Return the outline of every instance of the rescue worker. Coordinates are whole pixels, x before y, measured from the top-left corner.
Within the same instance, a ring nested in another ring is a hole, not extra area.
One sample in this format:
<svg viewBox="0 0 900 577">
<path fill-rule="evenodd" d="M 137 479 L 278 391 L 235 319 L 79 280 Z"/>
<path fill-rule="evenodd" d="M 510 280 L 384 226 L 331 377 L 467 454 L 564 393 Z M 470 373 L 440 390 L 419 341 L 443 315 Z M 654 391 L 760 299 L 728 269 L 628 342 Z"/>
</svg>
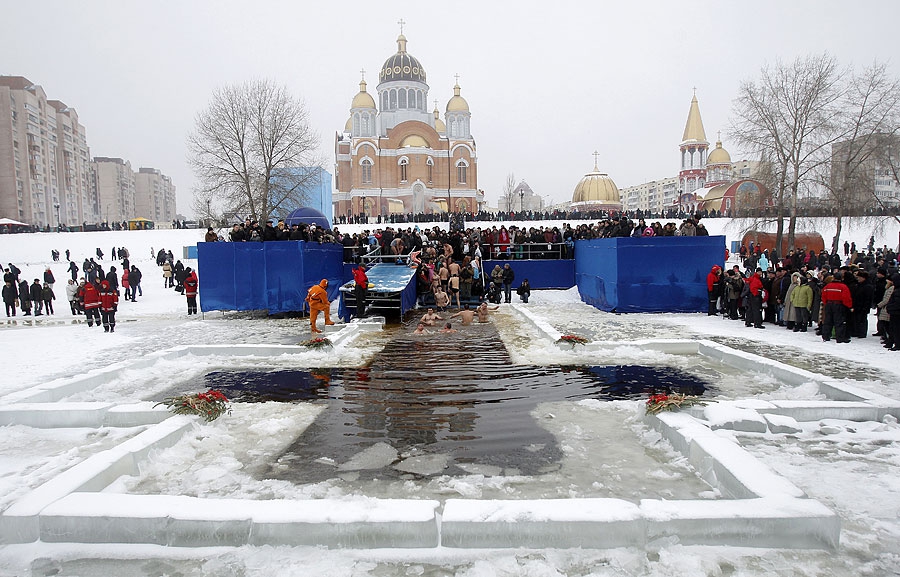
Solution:
<svg viewBox="0 0 900 577">
<path fill-rule="evenodd" d="M 357 268 L 353 269 L 353 275 L 355 283 L 354 291 L 356 306 L 356 318 L 362 318 L 365 316 L 366 302 L 366 297 L 369 281 L 367 276 L 365 267 L 362 263 Z"/>
<path fill-rule="evenodd" d="M 108 280 L 103 280 L 100 284 L 99 299 L 100 297 L 100 317 L 104 328 L 104 332 L 114 332 L 116 323 L 115 318 L 115 314 L 119 298 L 117 290 L 113 289 Z"/>
<path fill-rule="evenodd" d="M 336 324 L 330 318 L 330 304 L 327 293 L 328 279 L 322 279 L 319 284 L 313 286 L 309 289 L 306 301 L 310 307 L 310 321 L 312 333 L 321 333 L 322 331 L 318 330 L 316 326 L 317 319 L 320 311 L 324 312 L 325 320 L 325 325 L 332 325 Z"/>
</svg>

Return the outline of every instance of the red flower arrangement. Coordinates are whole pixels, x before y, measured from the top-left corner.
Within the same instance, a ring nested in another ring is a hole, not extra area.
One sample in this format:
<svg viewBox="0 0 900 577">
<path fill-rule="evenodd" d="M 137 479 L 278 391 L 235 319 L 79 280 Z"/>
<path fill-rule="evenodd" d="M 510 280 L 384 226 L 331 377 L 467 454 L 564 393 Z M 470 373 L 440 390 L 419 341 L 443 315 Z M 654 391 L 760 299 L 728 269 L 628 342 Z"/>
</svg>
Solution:
<svg viewBox="0 0 900 577">
<path fill-rule="evenodd" d="M 319 337 L 311 339 L 299 343 L 300 345 L 308 348 L 317 349 L 325 347 L 331 347 L 332 343 L 330 339 L 323 337 Z"/>
<path fill-rule="evenodd" d="M 555 343 L 562 344 L 570 344 L 574 350 L 576 344 L 585 345 L 589 340 L 585 338 L 577 335 L 567 334 L 560 337 Z"/>
<path fill-rule="evenodd" d="M 213 421 L 223 414 L 231 412 L 227 397 L 220 391 L 211 389 L 204 393 L 185 394 L 167 398 L 154 406 L 165 405 L 175 414 L 201 415 L 207 422 Z"/>
<path fill-rule="evenodd" d="M 645 411 L 649 414 L 656 414 L 662 411 L 667 411 L 676 410 L 680 408 L 695 405 L 705 405 L 706 403 L 695 396 L 691 396 L 680 394 L 654 394 L 648 398 Z"/>
</svg>

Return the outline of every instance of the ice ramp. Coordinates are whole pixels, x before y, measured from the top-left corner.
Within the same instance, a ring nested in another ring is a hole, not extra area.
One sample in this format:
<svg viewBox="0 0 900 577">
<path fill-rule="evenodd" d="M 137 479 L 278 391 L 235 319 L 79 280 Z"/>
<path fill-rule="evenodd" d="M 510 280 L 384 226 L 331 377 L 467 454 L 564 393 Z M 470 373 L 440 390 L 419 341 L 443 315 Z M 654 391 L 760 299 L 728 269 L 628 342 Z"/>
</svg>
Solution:
<svg viewBox="0 0 900 577">
<path fill-rule="evenodd" d="M 408 310 L 416 307 L 416 290 L 415 269 L 404 264 L 380 263 L 367 270 L 370 285 L 367 292 L 367 314 L 401 316 Z M 341 297 L 339 308 L 339 316 L 346 321 L 356 316 L 356 300 L 354 292 L 355 283 L 351 281 L 340 287 Z"/>
</svg>

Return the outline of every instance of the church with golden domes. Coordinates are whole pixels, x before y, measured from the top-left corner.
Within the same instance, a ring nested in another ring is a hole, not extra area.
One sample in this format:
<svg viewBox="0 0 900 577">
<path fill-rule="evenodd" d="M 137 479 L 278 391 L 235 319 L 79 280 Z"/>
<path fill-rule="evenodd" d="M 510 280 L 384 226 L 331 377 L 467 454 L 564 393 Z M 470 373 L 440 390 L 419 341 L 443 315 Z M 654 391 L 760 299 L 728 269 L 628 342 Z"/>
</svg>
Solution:
<svg viewBox="0 0 900 577">
<path fill-rule="evenodd" d="M 402 31 L 397 42 L 397 52 L 386 60 L 380 70 L 375 96 L 368 93 L 364 75 L 359 84 L 359 91 L 352 99 L 346 125 L 335 137 L 335 191 L 333 198 L 334 216 L 387 218 L 392 214 L 460 212 L 477 212 L 484 203 L 483 192 L 477 188 L 477 158 L 475 141 L 471 132 L 471 113 L 467 101 L 462 97 L 458 77 L 442 120 L 436 101 L 433 112 L 428 111 L 428 90 L 426 72 L 421 62 L 407 51 L 407 40 Z"/>
</svg>

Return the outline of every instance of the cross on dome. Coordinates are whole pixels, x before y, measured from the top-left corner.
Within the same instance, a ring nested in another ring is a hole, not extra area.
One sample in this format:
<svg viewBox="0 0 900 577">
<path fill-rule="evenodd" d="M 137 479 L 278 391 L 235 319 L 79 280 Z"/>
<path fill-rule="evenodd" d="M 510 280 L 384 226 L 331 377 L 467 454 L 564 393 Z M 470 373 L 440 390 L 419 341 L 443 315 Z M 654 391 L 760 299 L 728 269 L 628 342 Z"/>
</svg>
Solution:
<svg viewBox="0 0 900 577">
<path fill-rule="evenodd" d="M 598 160 L 599 152 L 595 150 L 593 154 L 595 160 L 594 171 L 599 171 L 598 164 Z"/>
<path fill-rule="evenodd" d="M 400 33 L 402 36 L 403 32 L 403 28 L 406 23 L 402 18 L 397 22 L 399 24 L 400 28 Z"/>
<path fill-rule="evenodd" d="M 365 81 L 365 72 L 366 72 L 364 68 L 363 67 L 360 71 L 362 79 L 362 81 Z"/>
</svg>

